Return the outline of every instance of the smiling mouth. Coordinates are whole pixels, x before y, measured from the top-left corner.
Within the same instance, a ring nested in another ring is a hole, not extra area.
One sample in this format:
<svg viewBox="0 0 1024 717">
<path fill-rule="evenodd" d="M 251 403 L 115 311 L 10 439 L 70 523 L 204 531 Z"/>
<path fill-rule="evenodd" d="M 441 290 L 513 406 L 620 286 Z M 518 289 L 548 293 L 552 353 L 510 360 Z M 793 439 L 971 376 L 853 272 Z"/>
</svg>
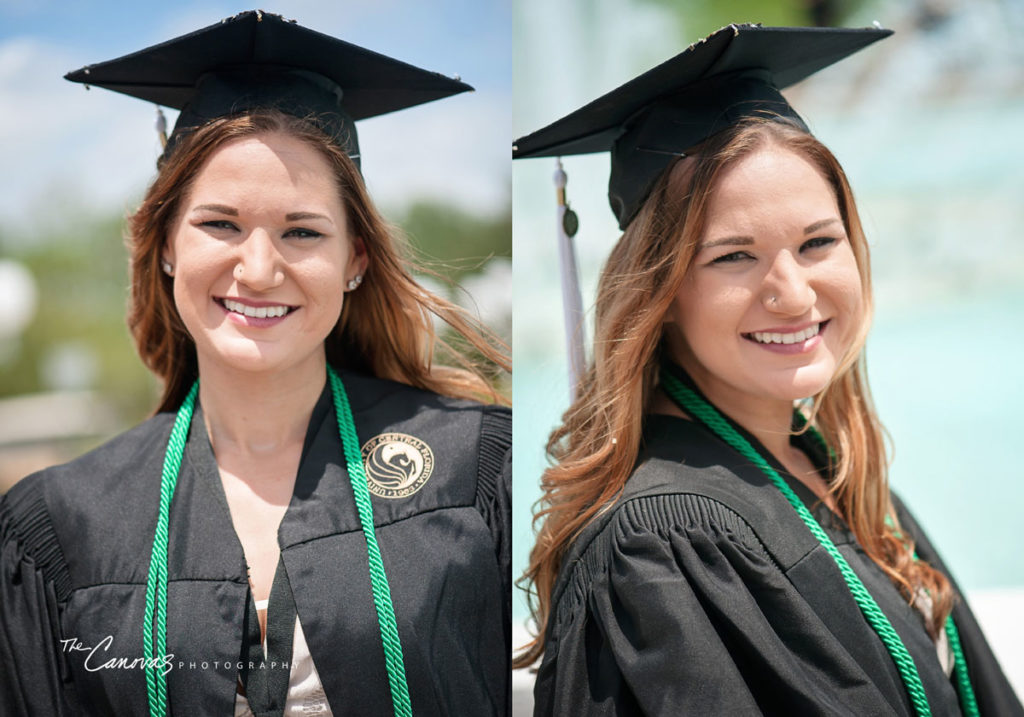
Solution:
<svg viewBox="0 0 1024 717">
<path fill-rule="evenodd" d="M 743 337 L 760 344 L 789 344 L 800 343 L 816 336 L 825 328 L 831 319 L 817 323 L 799 332 L 787 333 L 754 332 L 741 334 Z"/>
<path fill-rule="evenodd" d="M 283 305 L 275 305 L 255 307 L 225 298 L 216 298 L 214 301 L 230 312 L 239 314 L 251 318 L 275 318 L 283 316 L 297 310 L 298 307 Z"/>
</svg>

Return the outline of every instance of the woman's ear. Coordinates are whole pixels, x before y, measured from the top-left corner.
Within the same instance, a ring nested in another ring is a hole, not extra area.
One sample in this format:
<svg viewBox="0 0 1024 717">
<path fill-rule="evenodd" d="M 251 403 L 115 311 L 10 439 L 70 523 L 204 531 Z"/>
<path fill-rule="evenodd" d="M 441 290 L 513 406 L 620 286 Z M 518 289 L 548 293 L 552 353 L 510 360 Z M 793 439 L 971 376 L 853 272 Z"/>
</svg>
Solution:
<svg viewBox="0 0 1024 717">
<path fill-rule="evenodd" d="M 165 242 L 160 261 L 163 272 L 170 276 L 173 276 L 176 263 L 176 257 L 173 246 L 169 242 Z"/>
<path fill-rule="evenodd" d="M 352 237 L 353 254 L 350 258 L 345 278 L 350 279 L 357 275 L 361 277 L 365 274 L 369 264 L 369 258 L 365 243 L 361 237 Z"/>
<path fill-rule="evenodd" d="M 675 302 L 673 302 L 669 307 L 662 320 L 662 325 L 665 326 L 678 324 Z"/>
</svg>

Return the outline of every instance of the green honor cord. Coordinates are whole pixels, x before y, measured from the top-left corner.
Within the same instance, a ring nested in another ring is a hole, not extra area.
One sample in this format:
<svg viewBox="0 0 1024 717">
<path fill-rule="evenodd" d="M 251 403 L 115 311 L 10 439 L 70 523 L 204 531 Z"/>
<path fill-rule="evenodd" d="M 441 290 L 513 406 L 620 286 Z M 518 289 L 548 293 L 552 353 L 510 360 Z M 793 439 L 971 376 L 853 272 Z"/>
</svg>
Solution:
<svg viewBox="0 0 1024 717">
<path fill-rule="evenodd" d="M 157 522 L 152 549 L 146 587 L 146 613 L 143 627 L 145 670 L 150 717 L 167 717 L 167 689 L 164 662 L 166 658 L 166 619 L 168 574 L 167 561 L 169 526 L 169 509 L 176 485 L 185 446 L 198 392 L 198 381 L 191 388 L 177 414 L 165 454 L 160 489 L 160 499 Z M 156 624 L 156 643 L 154 646 L 154 620 Z"/>
<path fill-rule="evenodd" d="M 950 648 L 954 655 L 954 675 L 957 680 L 958 694 L 960 699 L 962 710 L 967 717 L 978 717 L 980 713 L 975 694 L 969 678 L 966 661 L 960 640 L 958 631 L 952 616 L 948 615 L 945 625 L 945 630 L 950 644 Z"/>
<path fill-rule="evenodd" d="M 792 506 L 810 531 L 836 563 L 854 599 L 868 622 L 879 636 L 896 665 L 917 715 L 924 717 L 931 714 L 925 691 L 913 659 L 885 614 L 829 537 L 800 499 L 778 473 L 730 423 L 711 405 L 666 369 L 661 374 L 663 387 L 667 394 L 689 414 L 700 421 L 728 444 L 761 469 Z M 946 621 L 946 630 L 955 662 L 954 668 L 961 706 L 966 715 L 979 715 L 978 708 L 966 669 L 966 664 L 954 622 L 951 615 Z M 811 427 L 812 434 L 824 445 L 823 438 Z"/>
<path fill-rule="evenodd" d="M 170 506 L 177 480 L 198 392 L 198 380 L 192 387 L 178 411 L 166 450 L 161 482 L 159 511 L 147 579 L 145 620 L 143 626 L 145 669 L 150 717 L 167 717 L 166 650 L 167 562 Z M 342 381 L 328 365 L 327 370 L 348 474 L 352 486 L 362 531 L 366 540 L 371 587 L 379 624 L 395 717 L 411 717 L 412 712 L 401 646 L 390 591 L 374 529 L 373 512 L 352 413 Z"/>
<path fill-rule="evenodd" d="M 349 402 L 341 380 L 328 365 L 328 372 L 347 469 L 352 487 L 362 529 L 367 545 L 369 570 L 373 597 L 379 624 L 395 717 L 411 717 L 412 712 L 402 652 L 391 595 L 374 529 L 372 506 L 365 472 Z"/>
</svg>

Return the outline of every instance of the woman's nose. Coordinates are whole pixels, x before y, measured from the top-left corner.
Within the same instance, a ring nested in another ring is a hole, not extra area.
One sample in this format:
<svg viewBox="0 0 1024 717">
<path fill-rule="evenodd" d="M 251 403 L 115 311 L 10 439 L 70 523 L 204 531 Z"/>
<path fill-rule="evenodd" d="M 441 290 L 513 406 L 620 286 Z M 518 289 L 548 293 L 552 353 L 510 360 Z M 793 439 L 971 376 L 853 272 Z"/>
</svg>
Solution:
<svg viewBox="0 0 1024 717">
<path fill-rule="evenodd" d="M 250 233 L 240 245 L 236 264 L 233 271 L 234 278 L 255 291 L 265 291 L 281 284 L 284 278 L 284 273 L 282 265 L 283 260 L 271 236 L 260 228 Z"/>
<path fill-rule="evenodd" d="M 777 254 L 764 279 L 761 292 L 761 300 L 767 310 L 774 313 L 796 316 L 802 315 L 812 308 L 816 300 L 816 294 L 812 286 L 810 268 L 803 265 L 786 250 Z"/>
</svg>

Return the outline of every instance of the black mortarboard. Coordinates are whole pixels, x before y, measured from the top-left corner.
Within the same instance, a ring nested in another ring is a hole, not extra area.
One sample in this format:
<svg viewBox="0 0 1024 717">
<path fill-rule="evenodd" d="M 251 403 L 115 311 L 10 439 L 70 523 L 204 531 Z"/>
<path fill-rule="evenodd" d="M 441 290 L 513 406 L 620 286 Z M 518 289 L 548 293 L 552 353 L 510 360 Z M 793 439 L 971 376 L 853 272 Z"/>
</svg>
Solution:
<svg viewBox="0 0 1024 717">
<path fill-rule="evenodd" d="M 556 156 L 610 151 L 613 158 L 608 197 L 621 229 L 625 229 L 649 194 L 655 181 L 673 159 L 707 138 L 749 116 L 781 116 L 805 125 L 779 91 L 893 32 L 877 28 L 785 28 L 748 25 L 728 25 L 661 64 L 546 127 L 515 141 L 513 158 Z"/>
<path fill-rule="evenodd" d="M 358 164 L 359 150 L 354 122 L 473 89 L 461 81 L 416 67 L 301 26 L 278 15 L 249 10 L 205 28 L 116 59 L 82 68 L 66 75 L 66 79 L 108 89 L 182 111 L 163 155 L 167 157 L 180 133 L 215 118 L 258 108 L 276 108 L 293 115 L 312 117 Z"/>
</svg>

